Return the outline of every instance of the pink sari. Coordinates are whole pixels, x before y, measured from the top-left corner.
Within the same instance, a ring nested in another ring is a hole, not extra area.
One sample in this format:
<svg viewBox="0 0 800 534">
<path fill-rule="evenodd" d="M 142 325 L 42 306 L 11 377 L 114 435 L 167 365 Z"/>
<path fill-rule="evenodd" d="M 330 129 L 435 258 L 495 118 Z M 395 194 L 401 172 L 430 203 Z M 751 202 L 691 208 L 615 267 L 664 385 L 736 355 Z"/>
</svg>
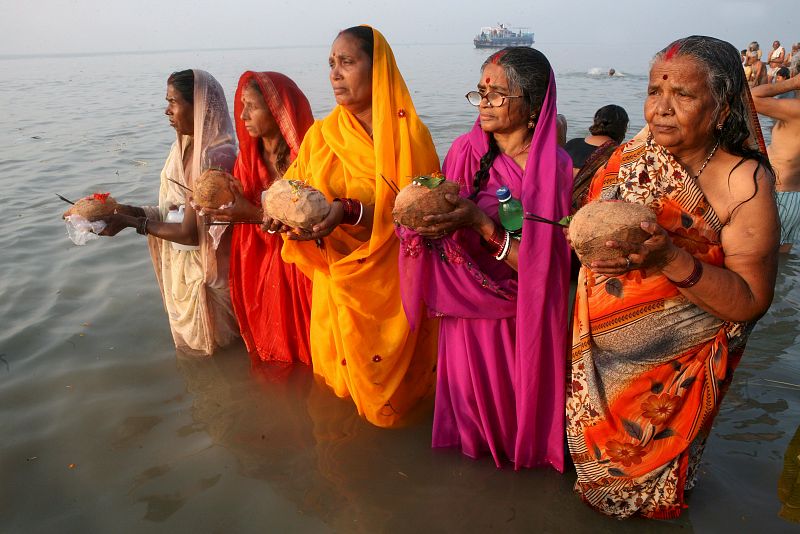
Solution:
<svg viewBox="0 0 800 534">
<path fill-rule="evenodd" d="M 439 357 L 432 445 L 436 447 L 460 447 L 465 454 L 474 458 L 490 452 L 499 468 L 508 459 L 519 469 L 550 464 L 560 472 L 564 466 L 564 424 L 565 374 L 567 358 L 569 249 L 560 227 L 525 221 L 519 251 L 519 274 L 482 248 L 477 234 L 464 228 L 441 240 L 426 240 L 406 228 L 397 228 L 401 239 L 400 270 L 404 304 L 412 326 L 418 322 L 421 299 L 433 315 L 440 317 Z M 499 225 L 496 189 L 505 184 L 529 213 L 556 220 L 569 213 L 572 184 L 572 163 L 567 153 L 557 146 L 555 83 L 551 73 L 547 94 L 533 138 L 525 172 L 510 158 L 501 154 L 494 161 L 486 188 L 480 192 L 475 202 Z M 472 130 L 455 141 L 442 166 L 446 177 L 462 184 L 461 196 L 469 196 L 473 177 L 488 149 L 488 138 L 477 121 Z"/>
</svg>

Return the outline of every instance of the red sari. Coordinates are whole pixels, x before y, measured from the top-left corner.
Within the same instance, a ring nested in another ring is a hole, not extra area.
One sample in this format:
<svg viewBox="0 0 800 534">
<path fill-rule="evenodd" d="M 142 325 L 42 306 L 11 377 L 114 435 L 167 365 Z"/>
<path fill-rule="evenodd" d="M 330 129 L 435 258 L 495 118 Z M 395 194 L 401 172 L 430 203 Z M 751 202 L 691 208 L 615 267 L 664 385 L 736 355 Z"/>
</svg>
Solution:
<svg viewBox="0 0 800 534">
<path fill-rule="evenodd" d="M 309 332 L 309 321 L 311 305 L 311 281 L 294 266 L 283 262 L 281 256 L 283 241 L 279 234 L 266 234 L 257 225 L 244 224 L 233 227 L 230 263 L 230 282 L 231 298 L 242 336 L 249 352 L 264 361 L 296 362 L 310 363 Z M 242 184 L 245 197 L 254 204 L 261 206 L 261 194 L 278 176 L 271 176 L 262 158 L 260 138 L 250 137 L 241 118 L 242 109 L 241 96 L 243 90 L 254 78 L 279 127 L 294 160 L 305 133 L 314 121 L 308 100 L 291 79 L 279 73 L 247 71 L 241 76 L 234 100 L 234 114 L 240 150 L 234 169 L 234 175 Z"/>
</svg>

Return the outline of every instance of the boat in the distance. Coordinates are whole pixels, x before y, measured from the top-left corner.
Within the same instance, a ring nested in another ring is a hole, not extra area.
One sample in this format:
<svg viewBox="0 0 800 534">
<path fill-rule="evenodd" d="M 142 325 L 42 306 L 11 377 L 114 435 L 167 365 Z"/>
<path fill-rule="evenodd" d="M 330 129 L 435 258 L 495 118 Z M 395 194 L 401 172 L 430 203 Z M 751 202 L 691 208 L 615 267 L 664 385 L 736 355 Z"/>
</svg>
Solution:
<svg viewBox="0 0 800 534">
<path fill-rule="evenodd" d="M 480 34 L 476 35 L 473 41 L 476 48 L 501 48 L 509 46 L 531 46 L 534 42 L 534 33 L 525 31 L 529 28 L 510 28 L 500 22 L 497 26 L 481 27 Z"/>
</svg>

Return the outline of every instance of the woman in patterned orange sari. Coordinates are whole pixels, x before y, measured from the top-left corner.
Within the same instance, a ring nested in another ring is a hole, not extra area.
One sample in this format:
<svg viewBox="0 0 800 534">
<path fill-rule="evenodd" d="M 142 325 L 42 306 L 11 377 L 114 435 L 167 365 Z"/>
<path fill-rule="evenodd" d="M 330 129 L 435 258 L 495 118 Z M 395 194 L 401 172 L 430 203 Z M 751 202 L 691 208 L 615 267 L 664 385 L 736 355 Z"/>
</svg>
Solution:
<svg viewBox="0 0 800 534">
<path fill-rule="evenodd" d="M 779 228 L 774 197 L 774 177 L 765 153 L 736 49 L 729 44 L 709 37 L 692 36 L 675 42 L 655 56 L 644 111 L 648 127 L 617 151 L 591 183 L 588 199 L 615 199 L 647 205 L 657 216 L 657 223 L 641 223 L 651 236 L 642 246 L 619 241 L 606 243 L 623 251 L 622 259 L 595 262 L 581 269 L 576 297 L 571 372 L 567 393 L 568 443 L 578 476 L 575 489 L 587 503 L 603 513 L 621 518 L 636 514 L 653 518 L 675 518 L 685 509 L 684 490 L 693 487 L 697 464 L 712 422 L 755 321 L 770 307 L 774 288 Z"/>
</svg>

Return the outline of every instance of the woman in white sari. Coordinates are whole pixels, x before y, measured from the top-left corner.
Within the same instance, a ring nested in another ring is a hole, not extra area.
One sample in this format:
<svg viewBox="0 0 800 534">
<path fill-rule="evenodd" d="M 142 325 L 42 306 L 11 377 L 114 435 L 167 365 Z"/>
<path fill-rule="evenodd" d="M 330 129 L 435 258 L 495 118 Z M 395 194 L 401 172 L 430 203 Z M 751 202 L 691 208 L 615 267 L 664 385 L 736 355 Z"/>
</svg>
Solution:
<svg viewBox="0 0 800 534">
<path fill-rule="evenodd" d="M 121 205 L 116 214 L 108 218 L 104 235 L 114 235 L 127 226 L 136 228 L 137 232 L 148 236 L 148 244 L 176 347 L 183 352 L 195 355 L 209 355 L 238 336 L 238 328 L 232 312 L 228 283 L 229 233 L 224 234 L 216 248 L 200 217 L 188 201 L 196 178 L 208 168 L 220 168 L 230 173 L 236 157 L 235 135 L 222 88 L 210 74 L 200 70 L 186 70 L 171 74 L 167 83 L 167 107 L 165 112 L 177 134 L 161 174 L 158 206 L 137 207 Z M 183 206 L 182 221 L 178 208 Z"/>
</svg>

